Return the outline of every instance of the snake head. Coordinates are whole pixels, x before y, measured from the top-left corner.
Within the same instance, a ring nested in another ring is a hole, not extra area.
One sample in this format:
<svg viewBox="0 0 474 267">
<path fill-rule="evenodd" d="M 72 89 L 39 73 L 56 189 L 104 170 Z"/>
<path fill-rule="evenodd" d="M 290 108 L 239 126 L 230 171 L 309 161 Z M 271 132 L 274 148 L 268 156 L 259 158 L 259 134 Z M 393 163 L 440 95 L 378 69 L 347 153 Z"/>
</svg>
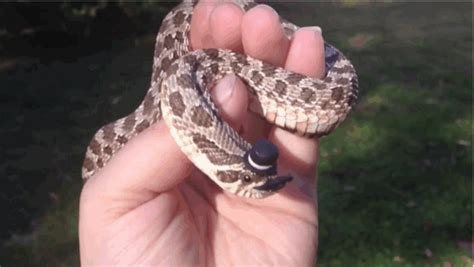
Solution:
<svg viewBox="0 0 474 267">
<path fill-rule="evenodd" d="M 292 176 L 277 176 L 277 170 L 278 148 L 272 143 L 266 140 L 258 140 L 255 144 L 244 156 L 244 163 L 245 167 L 243 169 L 238 175 L 238 179 L 240 183 L 240 188 L 237 192 L 238 195 L 248 196 L 255 198 L 262 198 L 270 195 L 282 189 L 286 184 L 292 180 Z"/>
<path fill-rule="evenodd" d="M 289 182 L 293 179 L 291 176 L 280 176 L 272 175 L 268 176 L 262 175 L 258 175 L 253 172 L 249 170 L 244 170 L 239 173 L 237 182 L 233 184 L 235 186 L 225 188 L 237 195 L 246 197 L 255 198 L 264 198 L 269 196 L 275 193 L 281 189 Z"/>
<path fill-rule="evenodd" d="M 264 198 L 269 196 L 280 190 L 289 182 L 293 179 L 291 176 L 277 176 L 277 170 L 278 148 L 270 142 L 265 140 L 261 140 L 257 142 L 243 155 L 239 164 L 231 164 L 223 166 L 214 172 L 208 174 L 221 188 L 239 196 L 253 198 Z"/>
</svg>

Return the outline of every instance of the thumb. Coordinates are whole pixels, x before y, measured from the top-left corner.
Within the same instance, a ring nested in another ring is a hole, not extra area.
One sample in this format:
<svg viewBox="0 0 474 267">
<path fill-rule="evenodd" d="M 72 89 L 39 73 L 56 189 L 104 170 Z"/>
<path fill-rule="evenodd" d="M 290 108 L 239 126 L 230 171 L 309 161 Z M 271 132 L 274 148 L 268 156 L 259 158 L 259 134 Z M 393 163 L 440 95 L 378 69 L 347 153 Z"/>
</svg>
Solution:
<svg viewBox="0 0 474 267">
<path fill-rule="evenodd" d="M 238 130 L 242 125 L 246 119 L 248 103 L 248 97 L 247 90 L 245 85 L 237 76 L 233 75 L 228 75 L 221 79 L 212 91 L 211 95 L 220 112 L 220 116 L 227 122 L 235 129 Z"/>
<path fill-rule="evenodd" d="M 158 194 L 172 189 L 188 177 L 192 169 L 192 164 L 182 152 L 171 136 L 165 122 L 161 121 L 148 128 L 131 140 L 91 179 L 85 184 L 81 197 L 81 205 L 89 205 L 98 208 L 104 204 L 108 206 L 114 202 L 120 206 L 126 205 L 127 209 L 121 209 L 125 211 L 132 207 L 136 207 L 154 198 Z M 212 98 L 220 111 L 220 115 L 235 128 L 239 128 L 247 113 L 247 93 L 245 85 L 236 76 L 225 76 L 212 91 Z"/>
</svg>

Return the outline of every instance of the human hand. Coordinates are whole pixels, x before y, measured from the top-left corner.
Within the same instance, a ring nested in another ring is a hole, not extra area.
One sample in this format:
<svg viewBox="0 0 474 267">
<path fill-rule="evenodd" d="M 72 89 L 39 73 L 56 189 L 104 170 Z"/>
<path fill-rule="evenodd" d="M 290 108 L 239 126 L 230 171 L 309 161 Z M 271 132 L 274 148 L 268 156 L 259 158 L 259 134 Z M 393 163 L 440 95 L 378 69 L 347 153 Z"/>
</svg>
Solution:
<svg viewBox="0 0 474 267">
<path fill-rule="evenodd" d="M 226 193 L 196 169 L 176 145 L 163 121 L 156 123 L 132 140 L 99 172 L 85 184 L 80 200 L 80 255 L 82 265 L 159 265 L 163 266 L 252 265 L 309 266 L 315 263 L 317 244 L 317 212 L 315 192 L 315 177 L 319 144 L 317 140 L 299 137 L 276 127 L 268 125 L 264 120 L 247 112 L 247 92 L 244 84 L 234 76 L 226 76 L 212 91 L 213 97 L 224 118 L 248 140 L 253 142 L 259 137 L 264 136 L 277 145 L 280 151 L 279 170 L 283 173 L 291 173 L 295 179 L 275 195 L 261 200 L 237 197 Z M 191 37 L 193 49 L 216 47 L 232 49 L 306 75 L 320 78 L 324 73 L 324 48 L 321 33 L 313 28 L 301 28 L 290 41 L 284 35 L 275 12 L 267 6 L 258 6 L 245 13 L 231 3 L 205 2 L 197 5 L 193 15 Z"/>
</svg>

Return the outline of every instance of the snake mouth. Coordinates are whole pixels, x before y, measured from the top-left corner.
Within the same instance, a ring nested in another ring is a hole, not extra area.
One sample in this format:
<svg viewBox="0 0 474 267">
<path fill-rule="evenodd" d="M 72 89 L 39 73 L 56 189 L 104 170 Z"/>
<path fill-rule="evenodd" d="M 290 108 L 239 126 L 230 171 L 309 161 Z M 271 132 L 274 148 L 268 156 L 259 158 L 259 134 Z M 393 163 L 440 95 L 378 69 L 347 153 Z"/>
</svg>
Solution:
<svg viewBox="0 0 474 267">
<path fill-rule="evenodd" d="M 279 176 L 275 178 L 267 180 L 266 183 L 260 186 L 253 188 L 255 189 L 263 191 L 274 192 L 279 190 L 282 188 L 289 182 L 294 178 L 290 176 Z"/>
</svg>

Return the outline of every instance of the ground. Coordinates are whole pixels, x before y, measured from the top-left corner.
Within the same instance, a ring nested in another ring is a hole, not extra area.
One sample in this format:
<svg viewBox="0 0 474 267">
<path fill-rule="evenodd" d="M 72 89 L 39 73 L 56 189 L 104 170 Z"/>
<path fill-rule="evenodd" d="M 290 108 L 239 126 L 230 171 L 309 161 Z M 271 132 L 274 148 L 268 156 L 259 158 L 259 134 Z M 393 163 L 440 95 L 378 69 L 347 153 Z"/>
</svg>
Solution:
<svg viewBox="0 0 474 267">
<path fill-rule="evenodd" d="M 287 18 L 301 25 L 321 25 L 325 39 L 339 48 L 353 61 L 359 75 L 361 93 L 358 104 L 348 120 L 333 134 L 321 140 L 322 147 L 318 180 L 320 229 L 319 266 L 472 266 L 472 3 L 363 3 L 348 1 L 341 3 L 278 3 L 273 5 Z M 0 171 L 3 175 L 1 200 L 5 226 L 1 233 L 0 266 L 78 266 L 77 222 L 78 202 L 81 187 L 80 166 L 85 149 L 94 131 L 104 123 L 123 116 L 133 110 L 145 93 L 150 79 L 154 36 L 146 31 L 140 35 L 115 41 L 102 48 L 90 49 L 83 53 L 62 52 L 68 56 L 45 56 L 26 55 L 4 56 L 0 62 L 0 112 L 2 119 L 0 154 Z M 162 16 L 164 9 L 152 7 L 151 15 Z M 48 52 L 55 55 L 56 48 Z"/>
</svg>

